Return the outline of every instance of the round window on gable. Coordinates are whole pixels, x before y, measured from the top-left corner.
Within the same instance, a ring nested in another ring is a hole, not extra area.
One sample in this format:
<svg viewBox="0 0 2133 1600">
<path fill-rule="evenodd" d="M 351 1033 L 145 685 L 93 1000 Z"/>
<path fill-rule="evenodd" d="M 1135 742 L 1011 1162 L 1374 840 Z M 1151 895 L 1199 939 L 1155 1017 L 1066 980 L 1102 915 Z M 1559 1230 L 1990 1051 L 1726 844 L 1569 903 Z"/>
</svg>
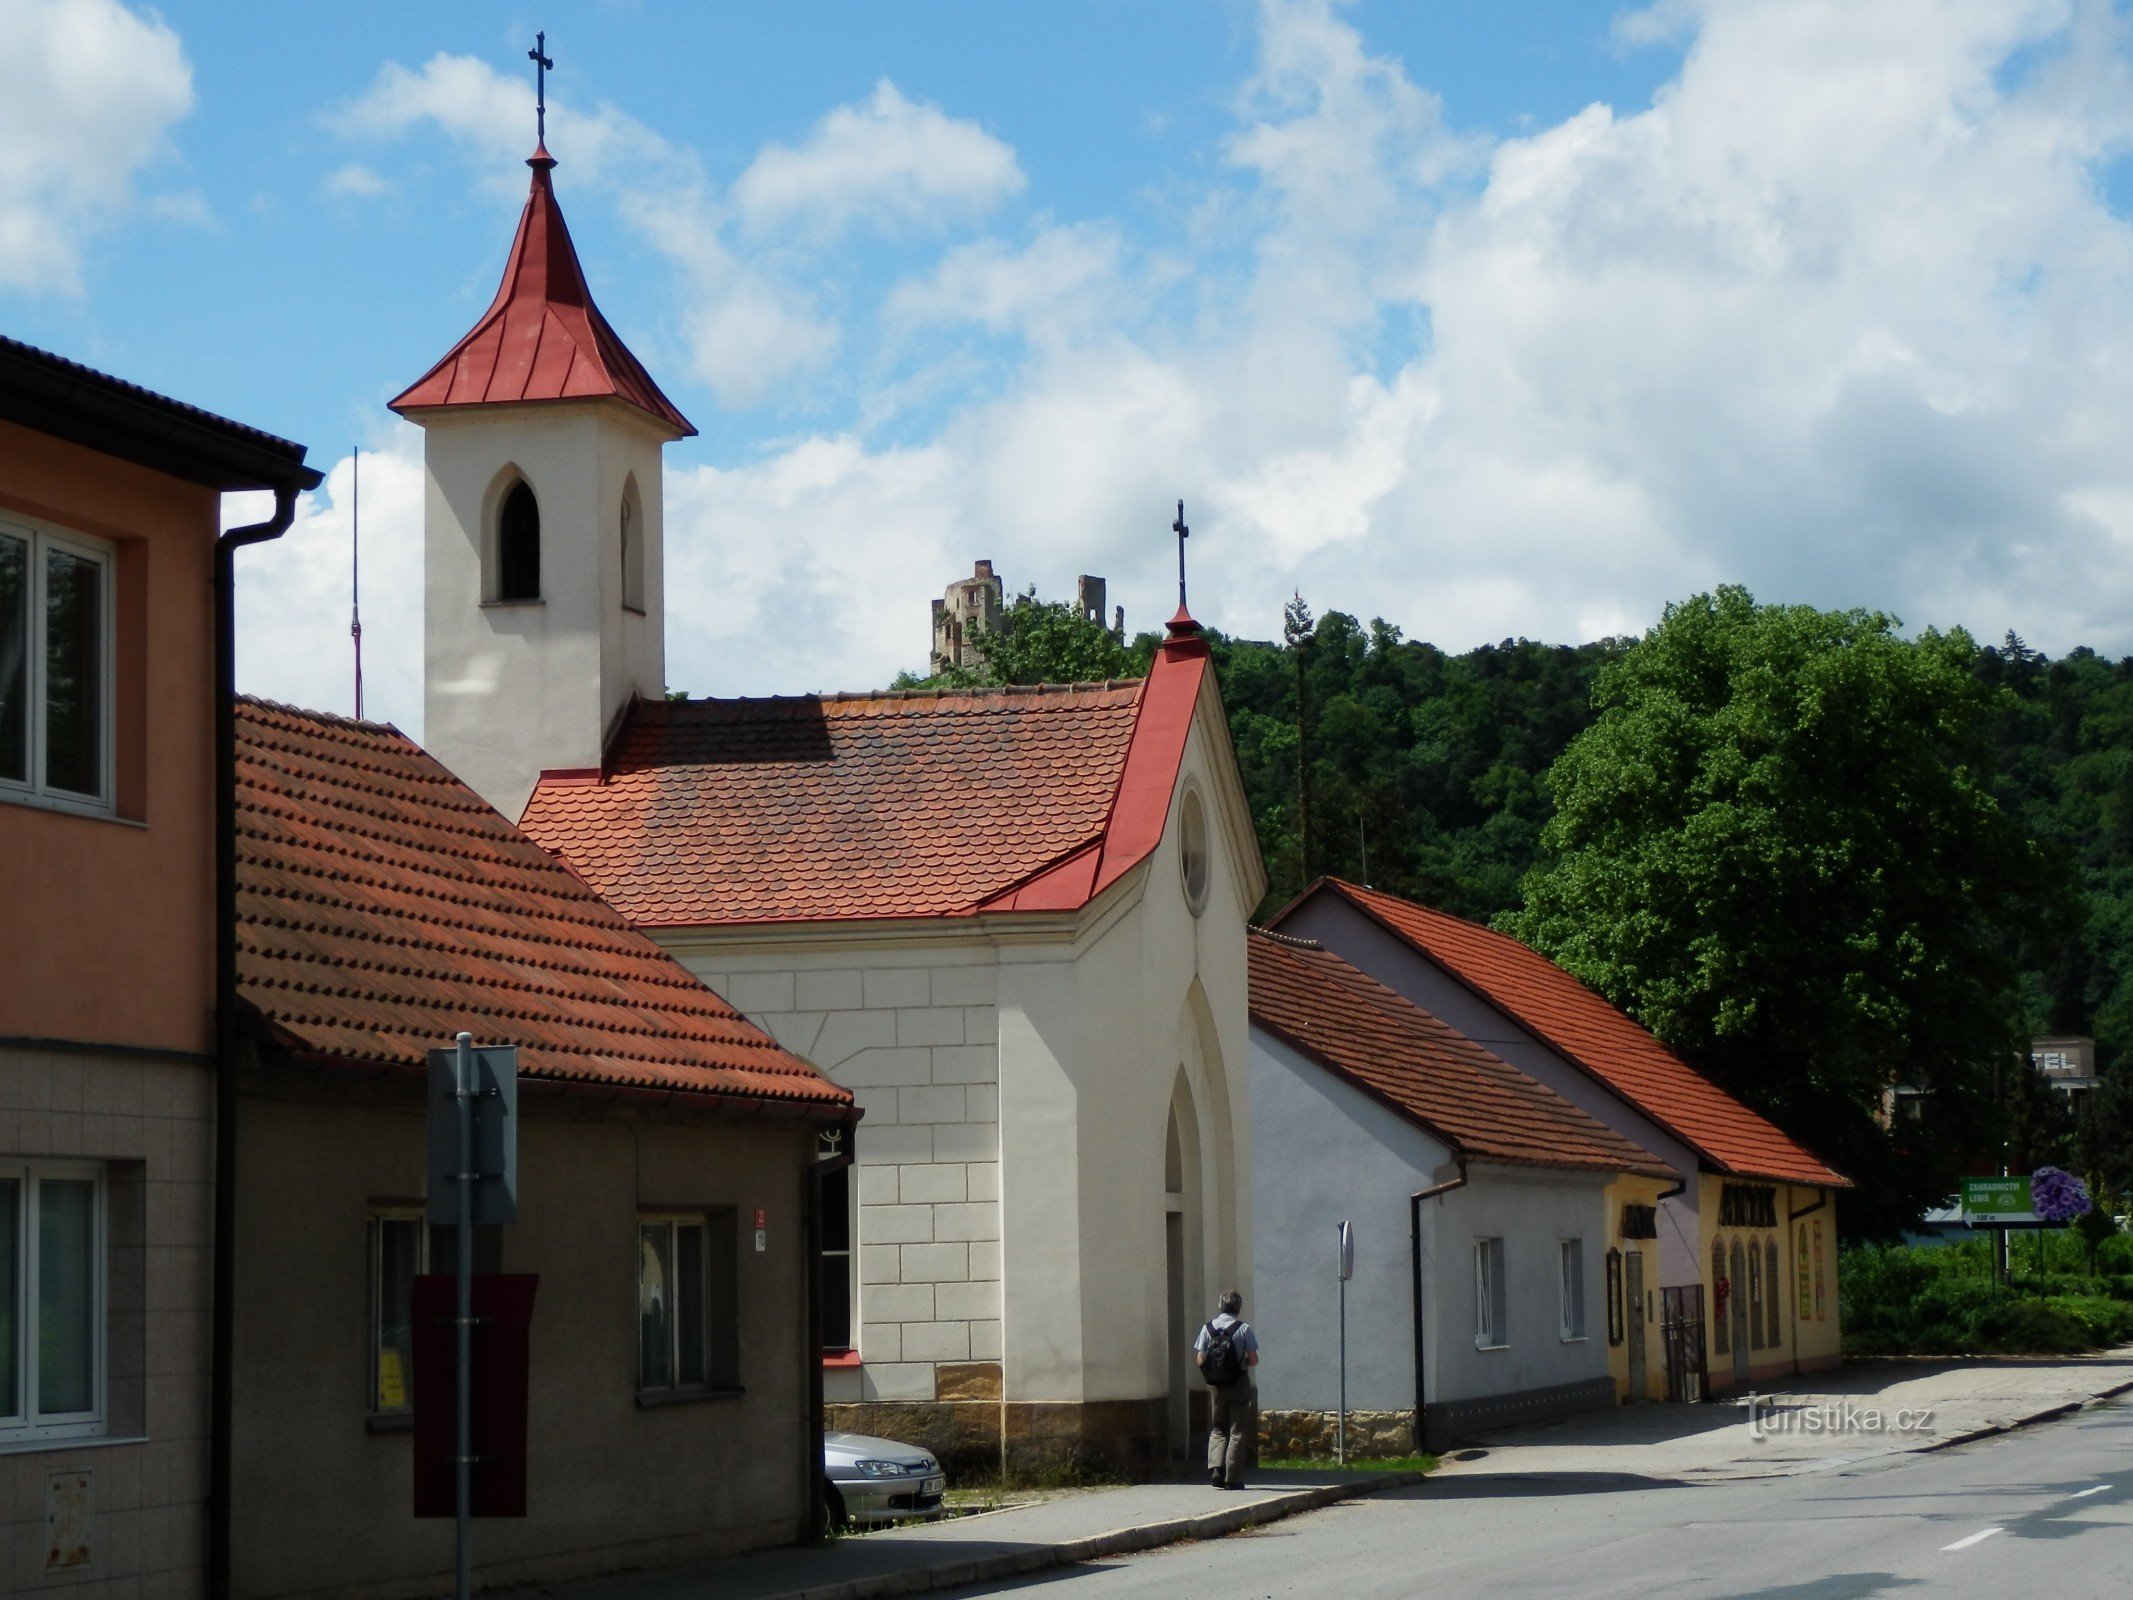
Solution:
<svg viewBox="0 0 2133 1600">
<path fill-rule="evenodd" d="M 1181 868 L 1183 886 L 1189 909 L 1197 916 L 1204 910 L 1207 900 L 1210 871 L 1207 826 L 1204 807 L 1198 789 L 1188 789 L 1182 802 L 1180 822 Z"/>
</svg>

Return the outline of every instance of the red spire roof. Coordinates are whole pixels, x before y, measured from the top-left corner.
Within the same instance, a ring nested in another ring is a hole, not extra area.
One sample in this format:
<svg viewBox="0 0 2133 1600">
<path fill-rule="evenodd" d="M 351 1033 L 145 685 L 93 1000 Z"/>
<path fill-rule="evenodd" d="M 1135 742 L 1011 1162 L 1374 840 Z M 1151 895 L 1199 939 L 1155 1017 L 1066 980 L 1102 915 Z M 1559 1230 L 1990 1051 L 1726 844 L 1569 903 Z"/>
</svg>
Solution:
<svg viewBox="0 0 2133 1600">
<path fill-rule="evenodd" d="M 594 303 L 552 187 L 550 174 L 556 163 L 542 145 L 526 163 L 533 171 L 530 191 L 496 297 L 483 317 L 428 373 L 390 403 L 392 410 L 406 412 L 432 407 L 613 397 L 638 407 L 684 438 L 697 432 L 660 389 L 612 329 Z"/>
</svg>

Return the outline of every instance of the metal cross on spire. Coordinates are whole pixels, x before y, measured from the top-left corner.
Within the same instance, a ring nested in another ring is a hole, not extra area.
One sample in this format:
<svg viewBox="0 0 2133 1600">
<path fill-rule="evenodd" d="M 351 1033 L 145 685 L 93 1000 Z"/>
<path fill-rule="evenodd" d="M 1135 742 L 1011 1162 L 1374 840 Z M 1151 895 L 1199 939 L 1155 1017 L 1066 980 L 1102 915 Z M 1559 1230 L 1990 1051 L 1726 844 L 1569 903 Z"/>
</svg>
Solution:
<svg viewBox="0 0 2133 1600">
<path fill-rule="evenodd" d="M 1180 616 L 1187 615 L 1185 542 L 1191 532 L 1183 516 L 1183 503 L 1181 499 L 1177 503 L 1177 517 L 1171 527 L 1178 539 L 1179 603 Z"/>
<path fill-rule="evenodd" d="M 537 143 L 545 146 L 545 72 L 555 65 L 545 52 L 545 31 L 539 31 L 535 48 L 528 52 L 528 57 L 537 67 Z"/>
</svg>

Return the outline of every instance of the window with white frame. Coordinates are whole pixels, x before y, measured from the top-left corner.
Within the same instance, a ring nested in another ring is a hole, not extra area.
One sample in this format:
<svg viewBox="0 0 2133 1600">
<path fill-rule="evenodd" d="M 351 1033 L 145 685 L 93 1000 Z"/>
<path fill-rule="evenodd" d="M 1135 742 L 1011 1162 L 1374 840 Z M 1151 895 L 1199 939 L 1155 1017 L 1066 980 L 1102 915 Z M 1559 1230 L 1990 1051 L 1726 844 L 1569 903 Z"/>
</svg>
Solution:
<svg viewBox="0 0 2133 1600">
<path fill-rule="evenodd" d="M 638 1229 L 639 1396 L 646 1403 L 688 1394 L 738 1390 L 740 1377 L 738 1342 L 738 1239 L 736 1214 L 731 1207 L 715 1207 L 701 1213 L 641 1214 Z"/>
<path fill-rule="evenodd" d="M 429 1235 L 423 1211 L 416 1207 L 375 1210 L 369 1220 L 370 1311 L 369 1324 L 369 1410 L 376 1414 L 394 1414 L 412 1410 L 413 1335 L 413 1296 L 416 1277 L 428 1270 Z"/>
<path fill-rule="evenodd" d="M 111 800 L 114 559 L 107 546 L 40 526 L 0 520 L 0 795 L 46 799 L 85 808 L 107 809 Z"/>
<path fill-rule="evenodd" d="M 1508 1344 L 1504 1274 L 1504 1240 L 1500 1237 L 1476 1239 L 1474 1248 L 1476 1324 L 1475 1342 L 1480 1349 L 1502 1348 Z"/>
<path fill-rule="evenodd" d="M 852 1169 L 848 1162 L 828 1167 L 821 1174 L 819 1191 L 821 1210 L 820 1295 L 822 1353 L 827 1356 L 845 1356 L 853 1349 L 853 1260 Z M 842 1144 L 842 1130 L 822 1135 L 818 1143 L 818 1160 L 831 1161 L 838 1157 Z"/>
<path fill-rule="evenodd" d="M 1560 1316 L 1561 1338 L 1566 1341 L 1583 1340 L 1586 1336 L 1586 1322 L 1582 1239 L 1564 1239 L 1559 1242 Z"/>
<path fill-rule="evenodd" d="M 0 1442 L 92 1435 L 103 1431 L 105 1420 L 105 1184 L 101 1168 L 78 1163 L 26 1163 L 0 1162 Z"/>
</svg>

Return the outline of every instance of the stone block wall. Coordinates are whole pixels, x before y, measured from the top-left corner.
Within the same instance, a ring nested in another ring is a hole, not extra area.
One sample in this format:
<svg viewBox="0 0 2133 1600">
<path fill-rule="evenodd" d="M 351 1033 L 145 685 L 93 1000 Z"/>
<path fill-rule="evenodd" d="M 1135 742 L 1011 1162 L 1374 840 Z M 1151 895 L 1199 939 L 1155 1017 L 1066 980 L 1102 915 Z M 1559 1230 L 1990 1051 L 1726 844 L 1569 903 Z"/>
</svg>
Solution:
<svg viewBox="0 0 2133 1600">
<path fill-rule="evenodd" d="M 824 1374 L 831 1404 L 973 1401 L 972 1385 L 988 1386 L 996 1414 L 1002 1356 L 997 1012 L 994 969 L 975 963 L 885 964 L 734 970 L 684 952 L 691 969 L 783 1044 L 853 1091 L 866 1116 L 856 1138 L 855 1312 L 861 1366 Z M 874 1432 L 849 1418 L 833 1425 Z M 964 1424 L 941 1423 L 959 1438 Z"/>
</svg>

